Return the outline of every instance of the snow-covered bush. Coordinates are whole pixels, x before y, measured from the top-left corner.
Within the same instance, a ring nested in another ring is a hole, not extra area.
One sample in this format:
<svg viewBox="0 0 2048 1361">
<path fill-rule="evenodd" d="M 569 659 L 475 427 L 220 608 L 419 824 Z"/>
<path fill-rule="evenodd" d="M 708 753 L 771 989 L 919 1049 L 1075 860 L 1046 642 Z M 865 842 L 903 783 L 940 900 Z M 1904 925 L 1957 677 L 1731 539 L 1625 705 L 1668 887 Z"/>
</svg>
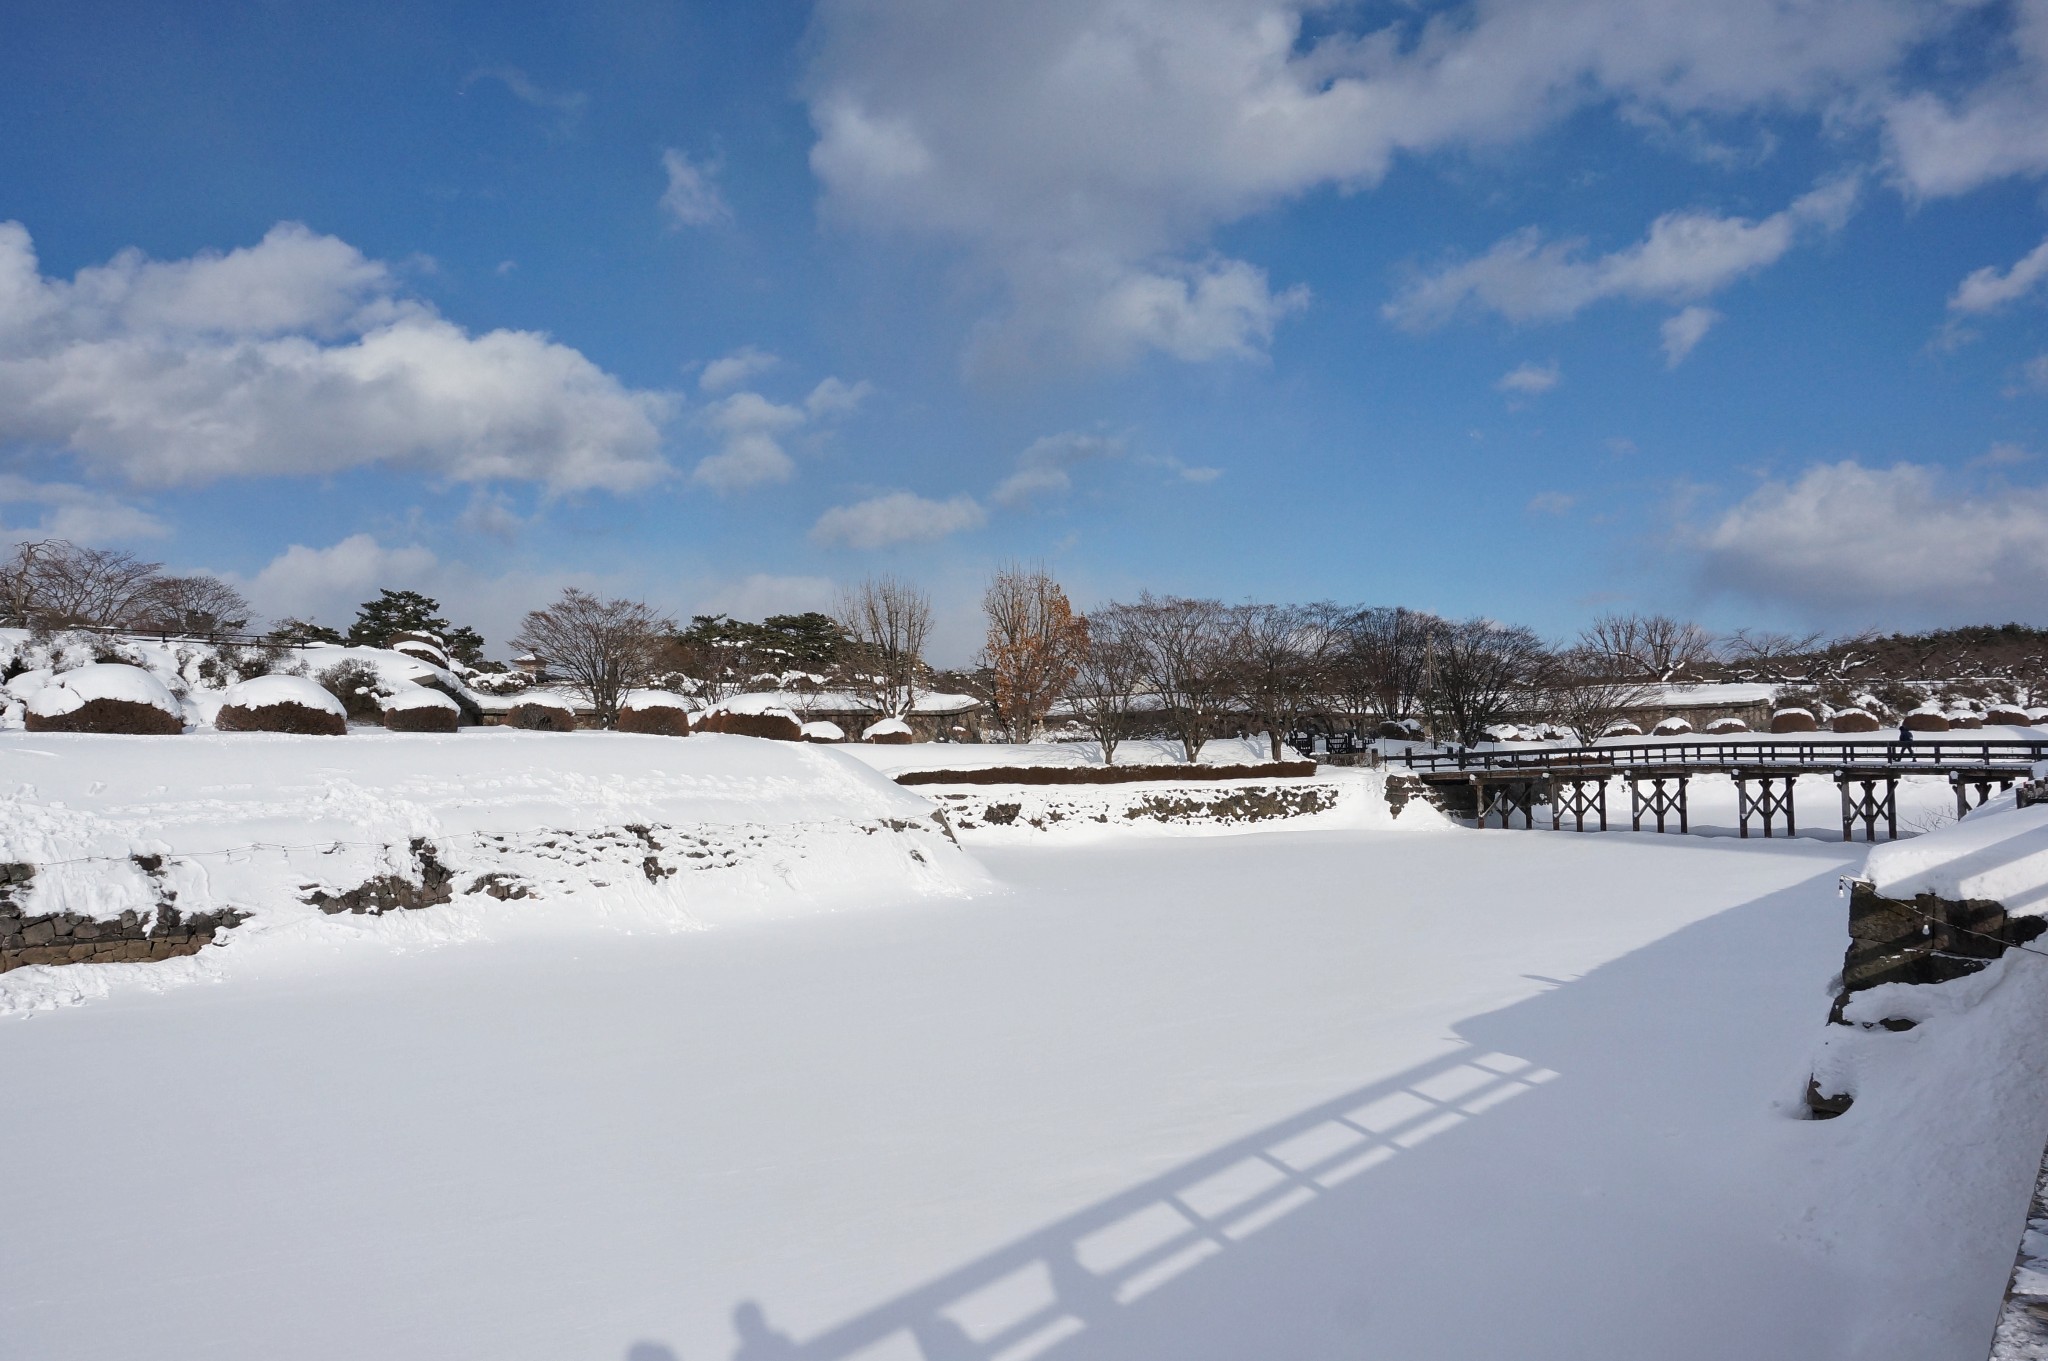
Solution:
<svg viewBox="0 0 2048 1361">
<path fill-rule="evenodd" d="M 553 696 L 538 696 L 515 705 L 508 713 L 505 720 L 505 725 L 527 731 L 560 732 L 574 731 L 577 726 L 575 712 L 566 704 Z"/>
<path fill-rule="evenodd" d="M 801 724 L 801 734 L 804 740 L 812 742 L 829 743 L 840 743 L 846 740 L 845 732 L 839 725 L 830 721 L 818 720 Z"/>
<path fill-rule="evenodd" d="M 1772 715 L 1770 731 L 1774 734 L 1788 734 L 1818 731 L 1819 725 L 1812 711 L 1808 708 L 1795 706 L 1777 709 Z"/>
<path fill-rule="evenodd" d="M 1632 720 L 1622 719 L 1609 724 L 1603 733 L 1602 737 L 1633 737 L 1642 735 L 1642 728 Z"/>
<path fill-rule="evenodd" d="M 321 685 L 300 676 L 265 675 L 231 685 L 215 718 L 215 728 L 227 732 L 267 732 L 309 735 L 343 735 L 347 732 L 348 713 L 341 700 Z"/>
<path fill-rule="evenodd" d="M 914 740 L 913 731 L 905 721 L 899 718 L 886 718 L 868 727 L 862 734 L 862 741 L 877 744 L 911 744 Z"/>
<path fill-rule="evenodd" d="M 623 696 L 620 702 L 617 731 L 679 736 L 688 736 L 691 730 L 688 702 L 683 696 L 666 691 L 653 689 L 636 689 Z"/>
<path fill-rule="evenodd" d="M 1931 701 L 1916 708 L 1904 716 L 1903 725 L 1906 729 L 1916 732 L 1945 732 L 1950 730 L 1951 723 L 1947 715 Z"/>
<path fill-rule="evenodd" d="M 348 719 L 374 723 L 381 718 L 381 700 L 392 691 L 382 680 L 377 669 L 362 661 L 351 659 L 339 662 L 320 671 L 317 675 L 317 682 L 340 702 Z"/>
<path fill-rule="evenodd" d="M 1675 715 L 1664 718 L 1654 725 L 1651 733 L 1658 736 L 1675 736 L 1693 733 L 1694 729 L 1690 721 Z"/>
<path fill-rule="evenodd" d="M 1740 717 L 1728 716 L 1716 719 L 1709 723 L 1705 730 L 1710 735 L 1724 735 L 1749 731 L 1749 725 Z"/>
<path fill-rule="evenodd" d="M 1874 715 L 1861 709 L 1841 709 L 1829 717 L 1829 728 L 1836 733 L 1861 733 L 1878 731 L 1881 725 Z"/>
<path fill-rule="evenodd" d="M 27 698 L 24 723 L 29 731 L 122 734 L 169 735 L 184 731 L 183 709 L 165 686 L 145 668 L 116 663 L 93 663 L 56 675 Z"/>
<path fill-rule="evenodd" d="M 455 700 L 437 690 L 416 686 L 399 692 L 383 701 L 381 705 L 384 725 L 390 731 L 452 733 L 457 730 L 460 717 L 460 707 Z"/>
<path fill-rule="evenodd" d="M 794 713 L 785 708 L 763 708 L 755 711 L 740 712 L 724 709 L 714 709 L 705 713 L 697 720 L 695 727 L 700 731 L 750 736 L 783 741 L 802 741 L 802 724 Z"/>
</svg>

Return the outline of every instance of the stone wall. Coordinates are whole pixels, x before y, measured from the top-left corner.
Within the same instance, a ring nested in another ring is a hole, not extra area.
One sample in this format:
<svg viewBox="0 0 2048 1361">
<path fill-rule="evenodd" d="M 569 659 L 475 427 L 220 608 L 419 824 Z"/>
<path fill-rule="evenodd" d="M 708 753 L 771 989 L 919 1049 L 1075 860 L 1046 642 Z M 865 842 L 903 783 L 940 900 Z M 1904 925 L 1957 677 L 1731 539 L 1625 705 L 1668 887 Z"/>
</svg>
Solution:
<svg viewBox="0 0 2048 1361">
<path fill-rule="evenodd" d="M 72 914 L 31 914 L 23 904 L 36 873 L 32 864 L 0 864 L 0 973 L 35 964 L 139 962 L 193 954 L 242 921 L 248 915 L 231 909 L 185 915 L 175 904 L 175 894 L 161 882 L 162 860 L 157 856 L 137 856 L 134 863 L 158 882 L 159 901 L 155 911 L 146 917 L 131 910 L 112 920 Z"/>
<path fill-rule="evenodd" d="M 1140 790 L 1112 787 L 1089 791 L 1034 787 L 1001 790 L 927 789 L 953 825 L 965 831 L 993 827 L 1026 827 L 1041 830 L 1057 826 L 1120 825 L 1242 825 L 1282 820 L 1326 811 L 1336 806 L 1341 791 L 1331 784 L 1291 783 L 1285 784 L 1255 783 L 1159 790 Z"/>
</svg>

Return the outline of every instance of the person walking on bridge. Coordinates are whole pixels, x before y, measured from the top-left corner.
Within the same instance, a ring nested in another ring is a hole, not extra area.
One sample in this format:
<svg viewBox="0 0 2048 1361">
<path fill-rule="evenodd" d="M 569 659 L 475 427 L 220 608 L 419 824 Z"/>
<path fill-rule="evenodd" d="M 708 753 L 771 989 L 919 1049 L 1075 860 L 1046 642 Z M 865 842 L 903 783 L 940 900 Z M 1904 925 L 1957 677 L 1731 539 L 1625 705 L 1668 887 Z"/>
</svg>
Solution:
<svg viewBox="0 0 2048 1361">
<path fill-rule="evenodd" d="M 1901 745 L 1909 747 L 1913 745 L 1914 741 L 1913 731 L 1908 725 L 1906 721 L 1902 719 L 1898 740 Z"/>
</svg>

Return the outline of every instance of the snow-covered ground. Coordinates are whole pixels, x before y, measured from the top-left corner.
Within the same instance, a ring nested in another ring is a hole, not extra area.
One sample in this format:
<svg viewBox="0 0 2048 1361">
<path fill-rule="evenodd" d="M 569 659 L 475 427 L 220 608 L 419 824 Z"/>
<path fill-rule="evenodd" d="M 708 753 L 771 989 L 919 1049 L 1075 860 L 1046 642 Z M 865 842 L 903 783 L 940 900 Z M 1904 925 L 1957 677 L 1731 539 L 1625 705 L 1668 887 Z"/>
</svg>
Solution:
<svg viewBox="0 0 2048 1361">
<path fill-rule="evenodd" d="M 2025 1203 L 1970 1190 L 1988 1118 L 2037 1109 L 2039 1074 L 2009 1036 L 2038 1033 L 2048 995 L 2036 958 L 2015 955 L 1975 980 L 1978 1020 L 1863 1035 L 1873 1051 L 1851 1112 L 1829 1123 L 1797 1119 L 1845 937 L 1835 876 L 1861 868 L 1862 851 L 1818 842 L 1405 830 L 1399 825 L 1207 837 L 967 842 L 991 881 L 962 898 L 880 887 L 864 911 L 734 922 L 699 933 L 482 930 L 457 948 L 282 951 L 209 987 L 135 991 L 0 1026 L 0 1164 L 11 1169 L 0 1249 L 0 1355 L 44 1358 L 812 1359 L 1189 1358 L 1773 1358 L 1938 1361 L 1982 1357 Z M 169 765 L 130 777 L 125 794 L 175 816 Z M 113 797 L 53 767 L 39 786 L 52 803 Z M 596 781 L 592 818 L 660 812 Z M 722 739 L 653 739 L 672 762 Z M 871 776 L 852 785 L 861 799 L 915 798 Z M 680 815 L 692 771 L 658 776 Z M 467 735 L 445 741 L 477 751 L 522 738 Z M 741 816 L 761 807 L 711 781 Z M 1989 1069 L 1970 1050 L 2003 1035 Z M 474 781 L 488 802 L 509 776 Z"/>
</svg>

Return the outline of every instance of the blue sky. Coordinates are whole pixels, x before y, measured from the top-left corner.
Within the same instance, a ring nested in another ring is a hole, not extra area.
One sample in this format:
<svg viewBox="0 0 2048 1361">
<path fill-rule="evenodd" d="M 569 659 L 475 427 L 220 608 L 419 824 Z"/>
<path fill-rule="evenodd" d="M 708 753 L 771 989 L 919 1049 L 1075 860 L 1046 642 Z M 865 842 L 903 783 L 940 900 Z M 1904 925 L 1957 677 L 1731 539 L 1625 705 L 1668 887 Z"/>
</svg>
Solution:
<svg viewBox="0 0 2048 1361">
<path fill-rule="evenodd" d="M 999 558 L 1044 559 L 1084 603 L 1143 590 L 1390 603 L 1513 619 L 1562 636 L 1605 609 L 1671 609 L 1722 627 L 1897 627 L 2015 617 L 2048 624 L 2048 249 L 2048 5 L 1736 0 L 1712 8 L 1607 0 L 1408 6 L 1233 0 L 515 5 L 123 4 L 0 13 L 0 243 L 0 534 L 58 533 L 233 577 L 266 613 L 345 618 L 380 585 L 424 588 L 498 640 L 565 582 L 643 596 L 674 612 L 811 608 L 866 572 L 896 572 L 932 590 L 948 660 L 971 651 L 978 584 Z"/>
</svg>

